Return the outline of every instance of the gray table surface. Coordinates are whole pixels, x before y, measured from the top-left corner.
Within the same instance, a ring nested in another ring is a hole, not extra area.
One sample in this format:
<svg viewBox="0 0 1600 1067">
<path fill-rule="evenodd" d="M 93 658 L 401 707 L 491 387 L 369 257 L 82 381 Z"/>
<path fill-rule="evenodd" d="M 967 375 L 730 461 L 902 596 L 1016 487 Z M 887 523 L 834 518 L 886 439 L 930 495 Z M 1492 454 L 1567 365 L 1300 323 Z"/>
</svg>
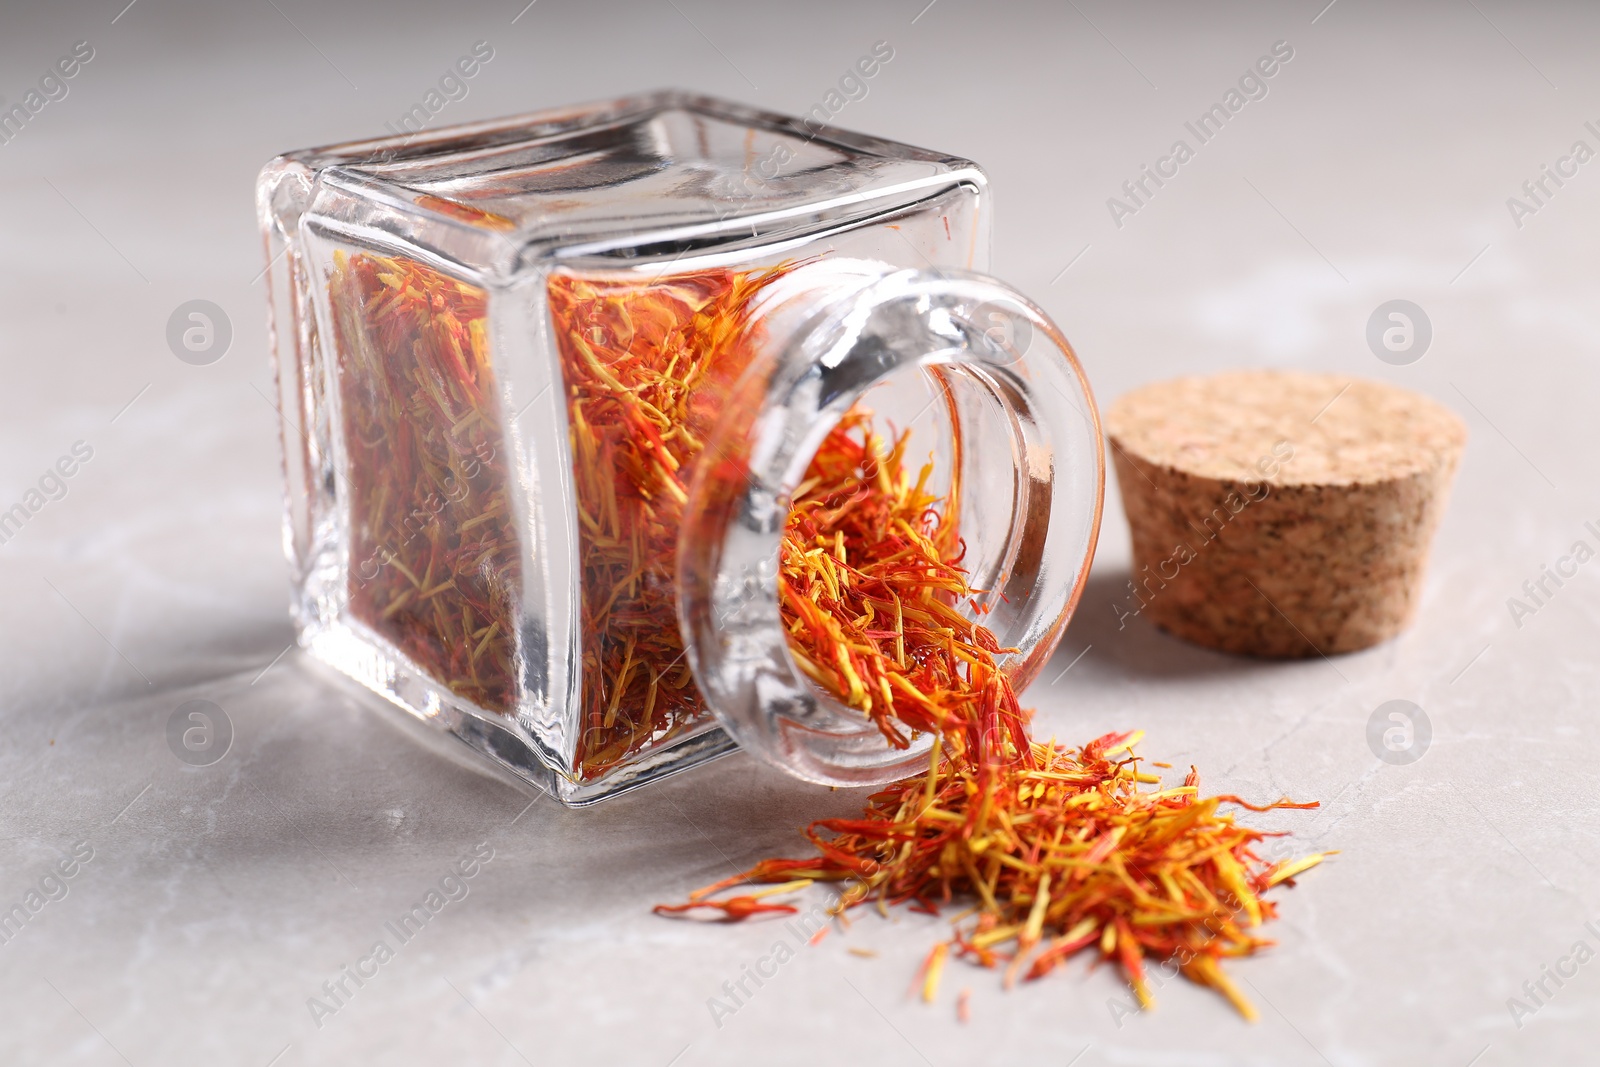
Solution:
<svg viewBox="0 0 1600 1067">
<path fill-rule="evenodd" d="M 957 0 L 799 6 L 671 2 L 341 6 L 286 0 L 218 6 L 160 0 L 98 2 L 0 11 L 0 93 L 13 102 L 80 39 L 95 57 L 0 155 L 0 504 L 10 506 L 80 440 L 94 455 L 0 553 L 0 907 L 22 901 L 75 845 L 92 856 L 0 951 L 0 1060 L 8 1064 L 667 1063 L 1444 1064 L 1595 1061 L 1600 964 L 1583 963 L 1535 1005 L 1522 986 L 1600 946 L 1596 780 L 1598 563 L 1588 563 L 1531 616 L 1514 619 L 1506 602 L 1597 526 L 1596 220 L 1600 220 L 1600 162 L 1589 162 L 1519 220 L 1506 202 L 1580 141 L 1600 149 L 1595 7 L 1491 0 L 1122 6 L 1096 0 L 999 8 Z M 896 55 L 836 123 L 970 156 L 990 168 L 998 198 L 995 271 L 1040 300 L 1073 338 L 1102 399 L 1173 373 L 1267 366 L 1354 372 L 1420 389 L 1463 414 L 1472 436 L 1413 629 L 1363 654 L 1274 665 L 1215 655 L 1114 617 L 1129 553 L 1113 487 L 1093 579 L 1055 665 L 1029 695 L 1042 727 L 1070 740 L 1143 727 L 1147 757 L 1198 766 L 1211 789 L 1323 799 L 1322 809 L 1259 819 L 1340 856 L 1282 895 L 1277 947 L 1233 969 L 1263 1018 L 1247 1026 L 1210 992 L 1172 982 L 1152 1014 L 1116 1019 L 1117 975 L 1083 966 L 1007 993 L 994 973 L 955 965 L 934 1008 L 907 995 L 913 970 L 942 923 L 900 913 L 804 948 L 732 1016 L 714 1021 L 707 1001 L 785 935 L 780 925 L 698 926 L 652 918 L 648 907 L 759 857 L 795 849 L 803 820 L 857 808 L 859 796 L 819 792 L 737 756 L 593 810 L 572 813 L 468 762 L 291 651 L 279 525 L 279 467 L 251 182 L 276 151 L 382 131 L 479 38 L 496 54 L 441 123 L 675 84 L 804 112 L 878 39 Z M 1280 39 L 1295 53 L 1256 99 L 1119 228 L 1105 201 Z M 479 843 L 490 859 L 450 905 L 331 1016 L 315 1020 L 306 1003 Z M 196 697 L 221 704 L 237 732 L 227 758 L 202 769 L 175 760 L 163 732 L 175 706 Z M 1395 297 L 1424 307 L 1435 333 L 1424 359 L 1404 367 L 1379 362 L 1363 338 L 1370 312 Z M 172 309 L 200 297 L 226 309 L 232 349 L 210 367 L 180 363 L 163 336 Z M 1414 700 L 1432 720 L 1432 745 L 1416 763 L 1390 766 L 1367 747 L 1368 716 L 1389 699 Z M 951 1001 L 970 986 L 972 1022 L 960 1025 Z"/>
</svg>

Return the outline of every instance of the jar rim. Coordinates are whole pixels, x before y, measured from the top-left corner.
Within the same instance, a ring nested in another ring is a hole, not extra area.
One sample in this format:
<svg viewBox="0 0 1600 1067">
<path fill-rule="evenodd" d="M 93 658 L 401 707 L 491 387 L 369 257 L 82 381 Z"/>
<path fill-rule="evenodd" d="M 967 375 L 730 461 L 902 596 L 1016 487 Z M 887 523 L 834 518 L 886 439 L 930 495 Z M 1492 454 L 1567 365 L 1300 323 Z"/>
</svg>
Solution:
<svg viewBox="0 0 1600 1067">
<path fill-rule="evenodd" d="M 926 765 L 933 738 L 924 734 L 905 749 L 892 748 L 871 719 L 822 691 L 801 671 L 791 652 L 778 601 L 779 560 L 792 494 L 828 433 L 866 393 L 898 373 L 921 368 L 938 388 L 965 391 L 953 405 L 949 429 L 960 441 L 963 419 L 989 419 L 983 456 L 970 447 L 955 464 L 970 480 L 1010 445 L 1013 508 L 991 600 L 1004 607 L 996 635 L 1013 651 L 1001 661 L 1019 690 L 1043 668 L 1080 598 L 1097 542 L 1104 492 L 1103 438 L 1092 393 L 1072 348 L 1044 311 L 1000 281 L 964 271 L 896 268 L 884 263 L 840 258 L 807 263 L 776 282 L 755 317 L 766 333 L 730 396 L 691 482 L 678 558 L 679 622 L 697 684 L 720 724 L 741 746 L 767 762 L 806 780 L 837 786 L 880 785 L 906 777 Z M 1028 334 L 1025 343 L 994 335 L 994 320 Z"/>
</svg>

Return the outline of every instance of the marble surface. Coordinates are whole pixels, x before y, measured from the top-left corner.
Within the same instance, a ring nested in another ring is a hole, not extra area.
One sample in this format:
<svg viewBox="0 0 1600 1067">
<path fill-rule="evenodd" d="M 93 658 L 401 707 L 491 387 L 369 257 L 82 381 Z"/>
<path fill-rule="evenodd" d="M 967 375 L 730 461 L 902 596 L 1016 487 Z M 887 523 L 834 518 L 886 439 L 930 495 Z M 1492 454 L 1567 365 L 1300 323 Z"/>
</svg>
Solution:
<svg viewBox="0 0 1600 1067">
<path fill-rule="evenodd" d="M 1581 541 L 1600 548 L 1595 288 L 1600 162 L 1561 163 L 1577 140 L 1600 150 L 1595 7 L 1496 0 L 1125 6 L 1095 0 L 988 7 L 960 0 L 859 4 L 574 3 L 334 6 L 291 0 L 232 5 L 119 0 L 0 11 L 0 93 L 13 103 L 80 40 L 94 56 L 0 153 L 0 506 L 21 500 L 80 440 L 93 452 L 0 551 L 0 908 L 50 896 L 0 948 L 0 1061 L 10 1064 L 630 1063 L 1129 1064 L 1509 1064 L 1593 1058 L 1600 968 L 1574 945 L 1600 950 L 1598 561 L 1516 613 L 1507 603 Z M 255 170 L 276 151 L 382 131 L 480 39 L 496 53 L 440 124 L 676 83 L 796 113 L 820 103 L 854 60 L 885 39 L 896 55 L 836 123 L 977 158 L 991 170 L 998 199 L 995 271 L 1040 300 L 1074 340 L 1102 399 L 1162 376 L 1235 367 L 1291 367 L 1367 375 L 1426 392 L 1464 415 L 1472 435 L 1414 627 L 1392 644 L 1337 659 L 1264 664 L 1190 648 L 1117 611 L 1127 583 L 1127 535 L 1112 492 L 1094 575 L 1057 661 L 1027 698 L 1063 740 L 1143 727 L 1147 757 L 1198 766 L 1212 789 L 1322 799 L 1322 809 L 1260 818 L 1338 856 L 1282 896 L 1277 948 L 1233 968 L 1263 1019 L 1247 1026 L 1206 990 L 1166 984 L 1154 1013 L 1122 1018 L 1117 976 L 1082 966 L 1007 994 L 993 973 L 955 966 L 934 1008 L 907 995 L 938 921 L 901 913 L 802 948 L 734 1015 L 714 1020 L 707 1001 L 788 935 L 779 924 L 709 927 L 654 919 L 648 906 L 795 843 L 797 825 L 860 803 L 790 781 L 739 756 L 589 811 L 570 812 L 474 764 L 291 651 L 279 527 L 279 464 L 251 195 Z M 1279 40 L 1294 50 L 1266 87 L 1131 215 L 1106 205 Z M 446 907 L 329 1016 L 307 1005 L 474 852 Z M 216 302 L 234 327 L 227 356 L 206 367 L 178 361 L 165 341 L 168 315 L 193 298 Z M 1371 312 L 1393 298 L 1416 302 L 1432 321 L 1432 346 L 1407 366 L 1380 362 L 1364 337 Z M 190 699 L 223 707 L 234 731 L 228 755 L 204 768 L 179 762 L 166 742 L 169 719 Z M 1409 765 L 1382 761 L 1368 745 L 1369 718 L 1397 698 L 1426 709 L 1432 743 Z M 1532 201 L 1521 190 L 1547 165 L 1577 171 Z M 972 1022 L 959 1024 L 951 1000 L 970 986 Z"/>
</svg>

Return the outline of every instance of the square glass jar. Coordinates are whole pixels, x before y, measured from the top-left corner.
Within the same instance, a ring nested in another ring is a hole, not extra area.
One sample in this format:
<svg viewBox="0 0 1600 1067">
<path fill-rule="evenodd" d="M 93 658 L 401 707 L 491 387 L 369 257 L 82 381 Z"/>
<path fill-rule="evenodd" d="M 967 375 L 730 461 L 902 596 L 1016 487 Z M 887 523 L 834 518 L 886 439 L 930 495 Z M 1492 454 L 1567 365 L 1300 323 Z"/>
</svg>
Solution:
<svg viewBox="0 0 1600 1067">
<path fill-rule="evenodd" d="M 552 318 L 551 297 L 594 278 L 675 278 L 709 270 L 760 271 L 827 256 L 918 269 L 984 270 L 989 247 L 986 180 L 968 160 L 832 129 L 818 133 L 799 120 L 685 93 L 667 92 L 423 133 L 288 153 L 267 164 L 258 182 L 258 210 L 265 237 L 286 476 L 285 543 L 294 585 L 293 616 L 303 648 L 416 716 L 433 721 L 571 805 L 588 802 L 725 752 L 734 744 L 700 703 L 690 679 L 676 708 L 661 696 L 689 676 L 687 663 L 626 698 L 655 707 L 632 732 L 616 728 L 617 694 L 585 694 L 584 599 L 587 543 L 578 494 L 585 459 L 575 455 L 560 332 Z"/>
</svg>

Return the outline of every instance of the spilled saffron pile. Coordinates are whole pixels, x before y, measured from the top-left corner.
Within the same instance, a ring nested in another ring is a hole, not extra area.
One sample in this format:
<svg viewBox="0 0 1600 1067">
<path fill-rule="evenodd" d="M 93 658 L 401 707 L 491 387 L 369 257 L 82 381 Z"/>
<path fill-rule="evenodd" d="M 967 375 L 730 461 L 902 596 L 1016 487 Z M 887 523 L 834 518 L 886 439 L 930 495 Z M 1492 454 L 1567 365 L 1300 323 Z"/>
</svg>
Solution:
<svg viewBox="0 0 1600 1067">
<path fill-rule="evenodd" d="M 797 911 L 777 898 L 820 881 L 846 883 L 834 910 L 903 904 L 931 914 L 956 906 L 951 936 L 935 945 L 922 966 L 922 996 L 932 1002 L 950 956 L 1005 971 L 1005 981 L 1040 978 L 1078 952 L 1091 952 L 1120 966 L 1142 1006 L 1152 1004 L 1146 961 L 1174 964 L 1185 976 L 1222 994 L 1248 1019 L 1255 1011 L 1224 973 L 1220 962 L 1271 944 L 1256 932 L 1276 911 L 1261 895 L 1321 862 L 1323 853 L 1271 864 L 1254 850 L 1269 835 L 1240 825 L 1218 809 L 1226 802 L 1257 811 L 1318 806 L 1282 800 L 1259 808 L 1232 796 L 1200 797 L 1196 771 L 1177 788 L 1150 789 L 1160 778 L 1141 771 L 1132 750 L 1141 733 L 1112 733 L 1074 749 L 1032 740 L 1009 678 L 996 664 L 1002 650 L 991 633 L 957 609 L 973 593 L 959 565 L 960 542 L 927 490 L 928 468 L 912 478 L 905 464 L 906 436 L 887 442 L 873 431 L 869 414 L 856 410 L 825 439 L 797 495 L 782 548 L 780 601 L 796 660 L 817 685 L 874 720 L 892 746 L 907 747 L 914 732 L 936 736 L 927 772 L 872 795 L 860 818 L 819 820 L 804 832 L 816 855 L 763 861 L 741 874 L 694 892 L 686 903 L 657 907 L 659 913 L 709 912 L 728 919 Z"/>
</svg>

